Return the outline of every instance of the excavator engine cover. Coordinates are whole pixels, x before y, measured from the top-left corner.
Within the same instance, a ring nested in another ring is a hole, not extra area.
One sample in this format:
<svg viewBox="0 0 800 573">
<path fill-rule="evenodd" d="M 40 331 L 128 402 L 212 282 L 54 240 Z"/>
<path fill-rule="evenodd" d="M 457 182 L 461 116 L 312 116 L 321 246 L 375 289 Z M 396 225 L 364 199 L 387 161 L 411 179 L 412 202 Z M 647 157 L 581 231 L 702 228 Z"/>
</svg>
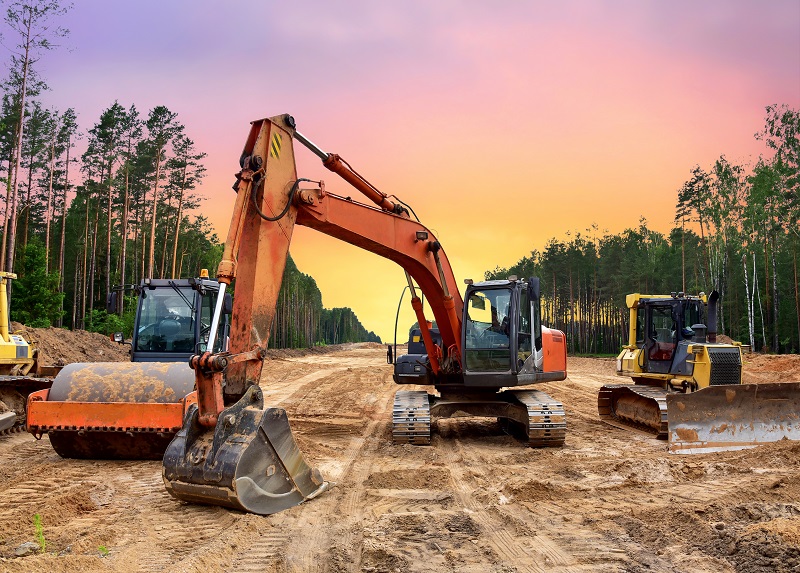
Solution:
<svg viewBox="0 0 800 573">
<path fill-rule="evenodd" d="M 183 427 L 177 434 L 165 453 L 163 463 L 163 478 L 167 489 L 172 496 L 183 501 L 219 505 L 263 515 L 272 514 L 296 505 L 323 492 L 328 486 L 317 469 L 313 469 L 307 465 L 293 437 L 285 411 L 279 408 L 263 409 L 263 393 L 256 385 L 250 387 L 239 401 L 221 412 L 215 429 L 207 429 L 198 423 L 199 410 L 195 404 L 189 408 Z"/>
<path fill-rule="evenodd" d="M 704 453 L 751 448 L 763 443 L 784 440 L 800 440 L 800 382 L 713 386 L 691 394 L 672 394 L 667 396 L 669 427 L 669 452 L 683 454 Z"/>
</svg>

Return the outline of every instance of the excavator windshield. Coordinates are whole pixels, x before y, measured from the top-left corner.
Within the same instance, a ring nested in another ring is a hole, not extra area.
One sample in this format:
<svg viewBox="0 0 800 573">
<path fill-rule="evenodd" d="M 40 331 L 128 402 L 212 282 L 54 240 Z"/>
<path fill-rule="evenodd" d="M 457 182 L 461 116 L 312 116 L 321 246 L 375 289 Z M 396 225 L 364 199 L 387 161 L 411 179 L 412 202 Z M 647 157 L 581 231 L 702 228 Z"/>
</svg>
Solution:
<svg viewBox="0 0 800 573">
<path fill-rule="evenodd" d="M 511 290 L 506 288 L 495 289 L 475 290 L 471 292 L 467 301 L 465 351 L 467 371 L 504 371 L 510 368 L 510 342 L 509 335 L 511 304 Z"/>
</svg>

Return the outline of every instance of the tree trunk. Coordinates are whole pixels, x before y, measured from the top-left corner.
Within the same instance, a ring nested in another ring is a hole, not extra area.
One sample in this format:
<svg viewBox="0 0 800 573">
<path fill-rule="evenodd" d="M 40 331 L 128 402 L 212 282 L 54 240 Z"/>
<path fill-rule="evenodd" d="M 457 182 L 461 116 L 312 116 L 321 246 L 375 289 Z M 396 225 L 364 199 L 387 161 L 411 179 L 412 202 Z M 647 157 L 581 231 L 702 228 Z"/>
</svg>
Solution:
<svg viewBox="0 0 800 573">
<path fill-rule="evenodd" d="M 155 178 L 153 192 L 153 203 L 151 219 L 150 240 L 147 268 L 147 277 L 152 277 L 154 268 L 155 241 L 156 231 L 156 220 L 158 200 L 158 193 L 160 174 L 161 158 L 162 148 L 158 148 L 156 156 L 156 163 Z"/>
<path fill-rule="evenodd" d="M 50 238 L 53 185 L 55 162 L 55 135 L 51 145 L 50 169 L 49 172 L 48 185 L 47 204 L 45 214 L 45 251 L 46 271 L 49 275 L 50 269 Z"/>
<path fill-rule="evenodd" d="M 108 156 L 108 184 L 107 209 L 106 251 L 105 272 L 105 293 L 111 293 L 111 244 L 113 217 L 113 161 L 111 155 Z"/>
<path fill-rule="evenodd" d="M 771 254 L 772 274 L 772 288 L 773 292 L 772 303 L 773 339 L 773 352 L 777 353 L 780 352 L 779 337 L 779 297 L 777 273 L 776 254 L 776 241 L 773 232 L 773 237 Z"/>
<path fill-rule="evenodd" d="M 123 200 L 122 213 L 121 254 L 120 282 L 124 286 L 126 279 L 127 245 L 128 235 L 129 199 L 129 161 L 131 149 L 131 145 L 129 141 L 128 150 L 128 154 L 125 167 L 124 194 Z M 118 296 L 118 312 L 121 317 L 124 312 L 124 296 Z"/>
<path fill-rule="evenodd" d="M 67 209 L 67 195 L 69 184 L 69 161 L 71 142 L 71 135 L 67 140 L 64 190 L 63 195 L 62 216 L 62 220 L 60 236 L 59 261 L 59 269 L 60 275 L 59 292 L 64 293 L 65 257 L 65 236 Z M 75 328 L 75 305 L 73 301 L 73 314 L 72 327 Z M 57 324 L 60 328 L 63 321 L 60 314 Z M 63 296 L 61 302 L 61 310 L 63 315 Z M 77 263 L 75 269 L 77 277 Z"/>
<path fill-rule="evenodd" d="M 24 127 L 24 116 L 25 112 L 27 83 L 29 64 L 29 58 L 31 43 L 31 30 L 32 20 L 28 19 L 26 25 L 27 31 L 25 43 L 25 53 L 23 63 L 23 71 L 22 84 L 20 90 L 20 112 L 17 130 L 17 140 L 15 154 L 11 204 L 11 218 L 9 222 L 8 245 L 6 268 L 7 272 L 13 272 L 15 248 L 15 237 L 17 225 L 17 205 L 18 175 L 20 164 Z"/>
</svg>

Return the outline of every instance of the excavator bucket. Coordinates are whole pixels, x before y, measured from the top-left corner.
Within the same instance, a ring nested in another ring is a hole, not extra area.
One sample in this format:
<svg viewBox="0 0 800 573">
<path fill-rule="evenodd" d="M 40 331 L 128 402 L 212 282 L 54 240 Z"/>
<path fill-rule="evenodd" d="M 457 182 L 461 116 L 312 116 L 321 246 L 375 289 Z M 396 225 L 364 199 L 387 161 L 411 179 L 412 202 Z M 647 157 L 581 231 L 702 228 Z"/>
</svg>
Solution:
<svg viewBox="0 0 800 573">
<path fill-rule="evenodd" d="M 800 382 L 782 383 L 712 386 L 690 394 L 672 394 L 667 396 L 669 427 L 669 452 L 683 454 L 704 453 L 751 448 L 763 443 L 784 440 L 800 440 Z"/>
<path fill-rule="evenodd" d="M 325 491 L 329 484 L 323 480 L 319 471 L 307 465 L 294 439 L 285 411 L 279 408 L 263 409 L 263 395 L 259 386 L 251 386 L 239 401 L 221 412 L 214 429 L 206 429 L 198 423 L 199 410 L 195 404 L 188 410 L 183 427 L 177 434 L 164 455 L 163 478 L 167 489 L 172 496 L 182 501 L 218 505 L 263 515 L 272 514 L 299 504 Z"/>
</svg>

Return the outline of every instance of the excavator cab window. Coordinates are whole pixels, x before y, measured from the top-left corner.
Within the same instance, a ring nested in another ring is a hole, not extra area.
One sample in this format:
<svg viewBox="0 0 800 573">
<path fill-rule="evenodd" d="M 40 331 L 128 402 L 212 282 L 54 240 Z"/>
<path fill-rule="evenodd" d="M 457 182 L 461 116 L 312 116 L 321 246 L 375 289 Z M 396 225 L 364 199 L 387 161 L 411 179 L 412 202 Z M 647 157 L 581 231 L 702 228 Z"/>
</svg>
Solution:
<svg viewBox="0 0 800 573">
<path fill-rule="evenodd" d="M 205 344 L 208 342 L 213 314 L 216 301 L 216 292 L 212 292 L 202 297 L 200 323 L 200 337 L 199 341 L 205 351 Z M 228 333 L 227 330 L 228 324 L 227 315 L 223 315 L 221 320 L 220 320 L 215 341 L 213 352 L 221 352 L 227 349 L 226 339 Z"/>
<path fill-rule="evenodd" d="M 510 368 L 511 353 L 509 336 L 510 332 L 511 290 L 507 288 L 476 290 L 471 292 L 467 301 L 465 354 L 466 358 L 466 370 L 471 371 L 504 371 Z"/>
<path fill-rule="evenodd" d="M 529 300 L 527 289 L 520 291 L 519 317 L 518 330 L 518 360 L 523 362 L 532 354 L 532 347 L 531 320 L 533 308 Z"/>
</svg>

